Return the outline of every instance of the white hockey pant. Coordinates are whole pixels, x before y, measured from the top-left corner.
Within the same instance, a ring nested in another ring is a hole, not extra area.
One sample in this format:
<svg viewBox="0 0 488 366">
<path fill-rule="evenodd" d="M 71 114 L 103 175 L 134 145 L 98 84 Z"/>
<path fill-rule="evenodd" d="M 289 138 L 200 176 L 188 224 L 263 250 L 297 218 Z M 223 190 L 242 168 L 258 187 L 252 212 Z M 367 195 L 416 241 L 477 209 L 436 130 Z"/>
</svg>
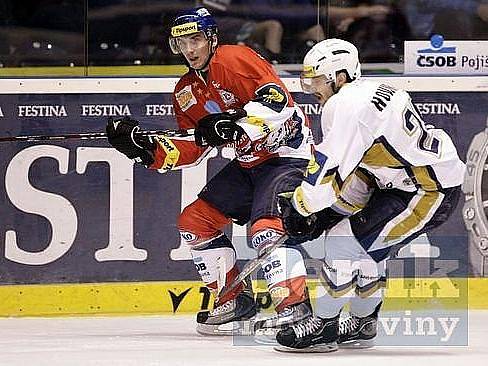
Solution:
<svg viewBox="0 0 488 366">
<path fill-rule="evenodd" d="M 325 243 L 325 250 L 326 254 L 320 276 L 321 285 L 317 294 L 316 314 L 321 317 L 330 318 L 338 315 L 344 306 L 349 302 L 351 314 L 361 317 L 371 314 L 384 297 L 384 286 L 386 279 L 386 259 L 378 263 L 374 261 L 355 238 L 352 232 L 349 219 L 344 219 L 329 231 Z"/>
</svg>

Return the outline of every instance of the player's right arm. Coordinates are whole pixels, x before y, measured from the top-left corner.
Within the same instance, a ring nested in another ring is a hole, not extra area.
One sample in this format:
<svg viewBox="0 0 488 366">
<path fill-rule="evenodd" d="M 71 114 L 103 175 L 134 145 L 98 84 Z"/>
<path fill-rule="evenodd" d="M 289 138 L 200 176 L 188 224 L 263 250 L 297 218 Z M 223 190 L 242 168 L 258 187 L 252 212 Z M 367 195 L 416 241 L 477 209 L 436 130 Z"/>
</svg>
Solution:
<svg viewBox="0 0 488 366">
<path fill-rule="evenodd" d="M 194 136 L 182 137 L 169 137 L 162 135 L 154 138 L 156 144 L 154 152 L 154 162 L 148 167 L 151 169 L 155 169 L 161 172 L 166 172 L 170 170 L 176 170 L 194 166 L 200 163 L 211 149 L 212 148 L 203 148 L 196 146 Z"/>
<path fill-rule="evenodd" d="M 176 170 L 194 166 L 200 163 L 212 148 L 208 146 L 202 147 L 196 145 L 194 136 L 178 137 L 169 137 L 161 135 L 155 138 L 156 146 L 154 152 L 154 162 L 148 167 L 151 169 L 156 169 L 161 172 L 166 172 L 170 170 Z M 173 95 L 173 103 L 177 122 L 180 129 L 192 129 L 198 124 L 192 120 L 181 110 Z"/>
<path fill-rule="evenodd" d="M 136 162 L 141 164 L 150 169 L 154 169 L 163 172 L 194 166 L 200 162 L 211 149 L 210 147 L 200 147 L 196 145 L 194 136 L 170 137 L 164 135 L 154 136 L 143 136 L 137 133 L 140 131 L 139 122 L 129 117 L 109 119 L 106 129 L 109 143 L 117 150 Z M 178 126 L 182 129 L 189 129 L 194 127 L 189 118 L 178 110 L 177 115 Z"/>
</svg>

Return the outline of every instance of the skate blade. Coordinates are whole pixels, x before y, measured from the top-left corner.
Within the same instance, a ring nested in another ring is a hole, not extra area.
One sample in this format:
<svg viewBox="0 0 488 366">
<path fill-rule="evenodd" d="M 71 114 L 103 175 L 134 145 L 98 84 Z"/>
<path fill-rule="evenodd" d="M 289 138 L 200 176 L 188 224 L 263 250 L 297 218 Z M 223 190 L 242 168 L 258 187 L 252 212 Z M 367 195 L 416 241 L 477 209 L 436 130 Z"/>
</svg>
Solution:
<svg viewBox="0 0 488 366">
<path fill-rule="evenodd" d="M 255 330 L 254 337 L 254 341 L 258 344 L 270 346 L 277 346 L 279 345 L 276 340 L 276 335 L 279 329 L 278 330 L 267 328 L 269 329 L 261 329 Z"/>
<path fill-rule="evenodd" d="M 375 346 L 375 344 L 374 340 L 351 340 L 353 341 L 348 341 L 341 343 L 339 343 L 339 348 L 344 349 L 366 349 L 371 348 Z"/>
<path fill-rule="evenodd" d="M 232 322 L 218 325 L 209 324 L 197 323 L 196 329 L 197 333 L 207 336 L 241 336 L 250 334 L 250 329 L 249 321 L 236 321 Z"/>
<path fill-rule="evenodd" d="M 288 347 L 280 345 L 274 347 L 274 350 L 281 352 L 290 353 L 328 353 L 333 352 L 338 350 L 338 346 L 336 342 L 332 342 L 334 343 L 321 344 L 313 345 L 309 347 L 303 348 L 301 349 Z"/>
</svg>

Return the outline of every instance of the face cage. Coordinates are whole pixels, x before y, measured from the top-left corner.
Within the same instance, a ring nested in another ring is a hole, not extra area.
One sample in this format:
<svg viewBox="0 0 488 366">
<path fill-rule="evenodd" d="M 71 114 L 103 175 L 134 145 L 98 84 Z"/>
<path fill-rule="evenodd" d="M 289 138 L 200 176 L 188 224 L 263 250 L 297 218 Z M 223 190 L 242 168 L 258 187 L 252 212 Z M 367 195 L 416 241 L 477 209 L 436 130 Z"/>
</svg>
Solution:
<svg viewBox="0 0 488 366">
<path fill-rule="evenodd" d="M 302 90 L 305 94 L 315 94 L 318 90 L 318 88 L 324 84 L 334 83 L 336 81 L 335 80 L 327 78 L 326 75 L 320 75 L 313 77 L 305 77 L 302 72 L 300 76 L 300 82 Z"/>
<path fill-rule="evenodd" d="M 170 36 L 169 38 L 169 42 L 170 48 L 173 53 L 177 55 L 182 54 L 182 52 L 178 44 L 178 38 L 182 38 L 180 37 L 174 37 Z M 215 35 L 217 34 L 215 33 L 209 33 L 202 31 L 200 31 L 204 36 L 207 41 L 208 42 L 212 42 L 211 40 L 214 34 Z M 196 33 L 191 33 L 194 34 Z"/>
</svg>

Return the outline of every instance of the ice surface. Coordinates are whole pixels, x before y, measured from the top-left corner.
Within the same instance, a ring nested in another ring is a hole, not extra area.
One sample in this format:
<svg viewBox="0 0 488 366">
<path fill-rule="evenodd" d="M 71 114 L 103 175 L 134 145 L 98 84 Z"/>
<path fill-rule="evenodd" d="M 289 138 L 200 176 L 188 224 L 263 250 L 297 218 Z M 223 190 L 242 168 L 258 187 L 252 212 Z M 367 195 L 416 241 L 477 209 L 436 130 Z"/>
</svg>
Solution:
<svg viewBox="0 0 488 366">
<path fill-rule="evenodd" d="M 411 365 L 445 366 L 454 365 L 488 365 L 488 311 L 471 311 L 469 315 L 469 347 L 379 347 L 363 350 L 342 350 L 328 354 L 289 354 L 279 353 L 267 346 L 233 346 L 231 337 L 205 337 L 197 335 L 194 330 L 194 316 L 175 316 L 55 318 L 18 318 L 0 319 L 0 365 L 18 366 L 101 365 L 122 366 L 133 365 L 142 366 L 173 365 L 211 365 L 252 366 L 319 365 L 323 366 L 360 365 L 388 366 Z"/>
</svg>

